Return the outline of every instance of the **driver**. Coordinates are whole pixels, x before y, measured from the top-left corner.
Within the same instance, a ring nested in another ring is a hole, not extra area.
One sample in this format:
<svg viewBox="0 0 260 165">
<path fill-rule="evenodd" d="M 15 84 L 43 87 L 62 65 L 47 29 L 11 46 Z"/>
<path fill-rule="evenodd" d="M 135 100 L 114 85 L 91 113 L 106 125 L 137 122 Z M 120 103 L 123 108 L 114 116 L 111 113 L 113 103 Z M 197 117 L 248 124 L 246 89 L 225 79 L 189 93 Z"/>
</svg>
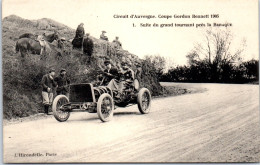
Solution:
<svg viewBox="0 0 260 165">
<path fill-rule="evenodd" d="M 105 64 L 105 68 L 106 68 L 103 73 L 105 77 L 103 79 L 103 83 L 101 84 L 105 85 L 108 85 L 111 80 L 114 79 L 118 79 L 118 70 L 116 68 L 112 68 L 112 66 L 110 60 L 107 60 L 103 63 Z"/>
</svg>

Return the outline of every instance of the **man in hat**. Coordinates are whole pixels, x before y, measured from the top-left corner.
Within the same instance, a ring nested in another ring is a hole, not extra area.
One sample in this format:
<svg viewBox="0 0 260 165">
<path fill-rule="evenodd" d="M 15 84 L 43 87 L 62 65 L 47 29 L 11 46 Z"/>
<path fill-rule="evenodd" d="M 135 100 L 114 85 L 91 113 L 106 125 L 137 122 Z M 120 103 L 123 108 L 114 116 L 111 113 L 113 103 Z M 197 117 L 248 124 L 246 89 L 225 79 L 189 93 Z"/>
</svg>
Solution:
<svg viewBox="0 0 260 165">
<path fill-rule="evenodd" d="M 56 81 L 58 86 L 56 90 L 57 95 L 67 95 L 65 96 L 69 97 L 69 88 L 70 80 L 67 75 L 66 72 L 66 70 L 65 69 L 61 69 L 60 71 L 60 75 L 59 76 L 55 78 L 55 82 Z"/>
<path fill-rule="evenodd" d="M 83 38 L 85 34 L 85 31 L 83 26 L 85 25 L 82 23 L 79 25 L 78 26 L 76 31 L 76 35 L 75 38 Z"/>
<path fill-rule="evenodd" d="M 102 31 L 102 34 L 100 35 L 100 39 L 108 41 L 108 37 L 105 35 L 106 31 Z"/>
<path fill-rule="evenodd" d="M 78 25 L 76 32 L 75 38 L 72 40 L 73 49 L 81 49 L 82 47 L 83 38 L 85 34 L 84 25 L 82 22 L 80 25 Z"/>
<path fill-rule="evenodd" d="M 114 91 L 117 91 L 115 95 L 115 98 L 121 99 L 122 97 L 123 91 L 127 90 L 127 87 L 133 85 L 134 75 L 134 73 L 132 69 L 130 69 L 129 65 L 131 65 L 129 61 L 128 65 L 126 62 L 124 62 L 121 64 L 122 66 L 123 67 L 119 69 L 121 70 L 117 79 L 112 79 L 107 86 Z"/>
<path fill-rule="evenodd" d="M 120 41 L 119 42 L 119 37 L 116 37 L 114 41 L 113 39 L 113 42 L 115 45 L 117 49 L 121 49 L 122 47 L 122 45 Z"/>
<path fill-rule="evenodd" d="M 92 57 L 93 49 L 93 42 L 91 38 L 89 37 L 89 33 L 87 33 L 86 36 L 86 38 L 84 38 L 83 43 L 83 54 L 87 55 L 88 59 L 88 63 L 90 60 L 91 55 Z"/>
<path fill-rule="evenodd" d="M 37 37 L 37 41 L 39 41 L 41 47 L 40 54 L 41 56 L 45 50 L 46 52 L 46 43 L 44 39 L 44 37 L 45 33 L 41 34 L 43 35 L 38 35 Z"/>
<path fill-rule="evenodd" d="M 58 39 L 58 48 L 62 49 L 63 51 L 64 45 L 65 40 L 66 41 L 65 37 L 60 37 L 62 38 Z"/>
<path fill-rule="evenodd" d="M 122 73 L 121 80 L 131 83 L 132 81 L 133 83 L 134 77 L 134 71 L 130 68 L 131 66 L 131 62 L 122 62 L 121 66 L 122 65 L 121 75 Z"/>
<path fill-rule="evenodd" d="M 103 79 L 103 85 L 108 85 L 110 81 L 114 79 L 118 79 L 118 71 L 117 69 L 112 67 L 110 60 L 107 60 L 103 63 L 105 64 L 105 68 L 106 68 L 103 73 L 105 77 Z"/>
<path fill-rule="evenodd" d="M 51 69 L 48 74 L 44 75 L 41 81 L 42 89 L 42 96 L 44 108 L 45 113 L 48 114 L 49 106 L 53 105 L 52 104 L 53 98 L 53 93 L 54 89 L 57 85 L 57 84 L 54 79 L 55 71 L 54 69 Z"/>
</svg>

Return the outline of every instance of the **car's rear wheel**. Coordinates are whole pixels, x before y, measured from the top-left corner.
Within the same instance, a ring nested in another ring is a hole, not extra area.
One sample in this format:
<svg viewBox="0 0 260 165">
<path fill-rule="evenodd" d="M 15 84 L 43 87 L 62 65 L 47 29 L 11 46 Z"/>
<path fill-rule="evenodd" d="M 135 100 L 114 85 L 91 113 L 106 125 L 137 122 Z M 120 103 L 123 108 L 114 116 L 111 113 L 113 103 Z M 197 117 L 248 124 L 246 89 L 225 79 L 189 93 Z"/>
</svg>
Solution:
<svg viewBox="0 0 260 165">
<path fill-rule="evenodd" d="M 105 122 L 109 121 L 113 117 L 114 103 L 112 97 L 107 93 L 105 93 L 101 95 L 98 100 L 97 107 L 97 112 L 99 117 L 101 121 Z"/>
<path fill-rule="evenodd" d="M 69 118 L 70 114 L 71 113 L 67 110 L 62 109 L 63 105 L 70 103 L 69 102 L 68 98 L 64 95 L 59 95 L 57 96 L 56 96 L 53 102 L 52 107 L 53 114 L 56 120 L 61 121 L 59 122 L 63 122 L 65 121 Z"/>
<path fill-rule="evenodd" d="M 149 113 L 149 112 L 151 108 L 151 96 L 150 92 L 147 88 L 143 88 L 138 92 L 137 101 L 139 111 L 143 114 L 145 114 Z"/>
</svg>

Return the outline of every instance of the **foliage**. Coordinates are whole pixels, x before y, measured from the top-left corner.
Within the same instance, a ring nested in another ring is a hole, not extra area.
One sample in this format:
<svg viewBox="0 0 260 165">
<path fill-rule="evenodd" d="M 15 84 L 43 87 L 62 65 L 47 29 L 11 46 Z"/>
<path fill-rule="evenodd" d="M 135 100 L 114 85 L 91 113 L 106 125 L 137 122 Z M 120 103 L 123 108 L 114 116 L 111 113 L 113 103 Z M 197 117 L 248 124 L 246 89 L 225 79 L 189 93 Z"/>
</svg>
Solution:
<svg viewBox="0 0 260 165">
<path fill-rule="evenodd" d="M 245 62 L 241 62 L 241 56 L 246 45 L 244 40 L 241 44 L 237 49 L 232 49 L 233 37 L 232 33 L 229 29 L 225 28 L 226 29 L 219 29 L 215 31 L 211 29 L 206 30 L 204 36 L 204 42 L 198 43 L 195 46 L 187 55 L 188 62 L 188 66 L 178 66 L 171 69 L 161 77 L 161 81 L 174 81 L 197 82 L 212 82 L 235 83 L 243 83 L 253 81 L 258 81 L 258 61 L 252 60 Z"/>
<path fill-rule="evenodd" d="M 208 82 L 229 83 L 242 83 L 257 82 L 259 79 L 259 75 L 258 71 L 259 65 L 259 61 L 257 60 L 251 60 L 249 61 L 243 62 L 239 64 L 235 65 L 231 63 L 223 64 L 221 65 L 221 69 L 219 70 L 219 74 L 216 75 L 212 74 L 211 66 L 206 62 L 204 61 L 199 61 L 198 60 L 197 65 L 183 66 L 178 66 L 169 70 L 168 72 L 162 75 L 161 80 L 161 81 L 180 82 Z"/>
<path fill-rule="evenodd" d="M 162 73 L 165 68 L 166 61 L 165 58 L 159 55 L 150 55 L 148 56 L 149 55 L 145 56 L 144 60 L 145 58 L 145 62 L 146 61 L 153 65 L 155 69 L 158 74 Z"/>
<path fill-rule="evenodd" d="M 150 90 L 152 95 L 155 96 L 161 95 L 163 91 L 163 89 L 160 84 L 159 82 L 158 71 L 156 67 L 157 66 L 153 64 L 150 59 L 145 59 L 147 60 L 143 60 L 141 64 L 142 68 L 141 79 L 141 86 L 143 86 L 149 89 Z"/>
<path fill-rule="evenodd" d="M 229 29 L 228 28 L 222 29 L 220 28 L 216 30 L 209 29 L 205 31 L 204 38 L 204 42 L 198 43 L 195 46 L 187 55 L 188 62 L 191 67 L 196 66 L 203 64 L 204 66 L 207 65 L 210 71 L 211 75 L 209 78 L 210 80 L 216 82 L 221 81 L 221 77 L 223 76 L 223 71 L 225 76 L 228 74 L 230 68 L 229 66 L 233 64 L 231 63 L 236 63 L 241 61 L 241 55 L 246 45 L 246 41 L 242 41 L 241 45 L 237 48 L 236 49 L 232 48 L 233 39 L 233 35 Z"/>
<path fill-rule="evenodd" d="M 163 57 L 159 55 L 147 55 L 146 57 L 145 55 L 144 61 L 146 61 L 151 67 L 152 65 L 152 69 L 155 73 L 154 77 L 155 76 L 159 78 L 160 80 L 161 78 L 161 77 L 165 71 L 166 69 L 166 59 Z"/>
</svg>

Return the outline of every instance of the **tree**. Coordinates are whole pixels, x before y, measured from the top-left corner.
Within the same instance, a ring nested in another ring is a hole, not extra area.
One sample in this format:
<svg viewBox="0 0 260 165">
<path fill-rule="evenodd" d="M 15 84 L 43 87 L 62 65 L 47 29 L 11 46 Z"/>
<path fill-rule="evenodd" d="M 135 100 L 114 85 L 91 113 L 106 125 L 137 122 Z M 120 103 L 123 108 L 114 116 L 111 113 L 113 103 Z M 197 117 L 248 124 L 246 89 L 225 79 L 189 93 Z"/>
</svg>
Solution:
<svg viewBox="0 0 260 165">
<path fill-rule="evenodd" d="M 240 46 L 236 49 L 232 49 L 233 36 L 231 32 L 228 28 L 222 29 L 220 28 L 216 30 L 209 29 L 205 31 L 204 36 L 204 42 L 196 44 L 192 51 L 189 52 L 186 57 L 188 58 L 189 65 L 197 65 L 200 63 L 199 62 L 203 61 L 208 65 L 210 69 L 211 75 L 210 79 L 213 81 L 217 81 L 221 80 L 222 75 L 221 77 L 222 72 L 225 76 L 227 74 L 222 71 L 229 70 L 231 70 L 226 68 L 232 65 L 229 64 L 232 64 L 236 62 L 241 60 L 241 55 L 246 45 L 246 41 L 244 39 L 242 42 Z M 225 68 L 225 70 L 222 69 Z"/>
<path fill-rule="evenodd" d="M 165 64 L 166 62 L 165 58 L 159 55 L 149 55 L 145 56 L 144 60 L 150 62 L 155 68 L 157 73 L 162 73 L 165 68 Z"/>
</svg>

